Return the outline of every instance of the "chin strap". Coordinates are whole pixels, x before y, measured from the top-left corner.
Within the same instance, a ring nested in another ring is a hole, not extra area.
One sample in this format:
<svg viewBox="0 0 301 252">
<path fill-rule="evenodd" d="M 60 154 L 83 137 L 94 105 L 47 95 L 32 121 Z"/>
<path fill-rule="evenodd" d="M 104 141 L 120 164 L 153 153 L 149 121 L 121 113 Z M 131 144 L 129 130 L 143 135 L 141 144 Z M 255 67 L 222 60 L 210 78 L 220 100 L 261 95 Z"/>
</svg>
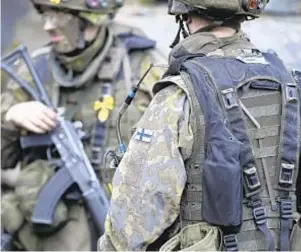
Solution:
<svg viewBox="0 0 301 252">
<path fill-rule="evenodd" d="M 183 18 L 179 15 L 176 15 L 176 23 L 179 23 L 179 28 L 176 36 L 174 40 L 170 46 L 170 48 L 174 48 L 180 41 L 180 36 L 182 31 L 182 35 L 184 39 L 185 38 L 189 36 L 189 34 L 186 30 L 184 26 L 184 22 Z"/>
</svg>

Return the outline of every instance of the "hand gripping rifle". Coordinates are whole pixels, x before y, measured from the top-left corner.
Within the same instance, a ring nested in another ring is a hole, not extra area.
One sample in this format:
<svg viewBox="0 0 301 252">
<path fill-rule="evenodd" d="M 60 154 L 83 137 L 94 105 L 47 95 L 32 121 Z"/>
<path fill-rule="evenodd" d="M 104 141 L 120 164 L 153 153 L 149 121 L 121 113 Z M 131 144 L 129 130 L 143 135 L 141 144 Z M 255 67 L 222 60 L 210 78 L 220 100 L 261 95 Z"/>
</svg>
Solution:
<svg viewBox="0 0 301 252">
<path fill-rule="evenodd" d="M 85 152 L 82 142 L 75 127 L 72 122 L 65 120 L 62 115 L 58 115 L 58 125 L 53 131 L 49 133 L 51 141 L 55 146 L 61 158 L 63 165 L 47 183 L 43 188 L 39 194 L 39 199 L 36 203 L 32 217 L 32 223 L 40 225 L 51 225 L 53 222 L 56 205 L 68 188 L 75 183 L 80 190 L 96 227 L 101 235 L 104 233 L 104 224 L 109 205 L 109 201 L 103 188 L 102 188 Z M 35 69 L 32 61 L 25 46 L 22 45 L 7 56 L 2 59 L 1 68 L 15 81 L 31 95 L 34 100 L 41 102 L 52 109 L 56 110 L 49 97 Z M 29 84 L 22 78 L 15 73 L 12 67 L 13 64 L 20 59 L 23 59 L 32 77 L 35 87 Z"/>
</svg>

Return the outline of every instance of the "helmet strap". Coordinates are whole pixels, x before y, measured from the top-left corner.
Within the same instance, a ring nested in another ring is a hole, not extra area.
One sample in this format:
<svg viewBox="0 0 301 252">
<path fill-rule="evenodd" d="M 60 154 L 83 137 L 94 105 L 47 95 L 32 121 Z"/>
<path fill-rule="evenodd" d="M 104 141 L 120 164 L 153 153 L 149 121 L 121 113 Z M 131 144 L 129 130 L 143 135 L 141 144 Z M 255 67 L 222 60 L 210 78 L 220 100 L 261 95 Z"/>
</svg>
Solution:
<svg viewBox="0 0 301 252">
<path fill-rule="evenodd" d="M 176 23 L 179 23 L 179 26 L 178 31 L 174 40 L 170 46 L 170 48 L 173 48 L 180 42 L 181 32 L 184 39 L 185 38 L 189 36 L 189 34 L 186 30 L 184 26 L 184 21 L 185 21 L 183 17 L 180 15 L 176 15 Z"/>
</svg>

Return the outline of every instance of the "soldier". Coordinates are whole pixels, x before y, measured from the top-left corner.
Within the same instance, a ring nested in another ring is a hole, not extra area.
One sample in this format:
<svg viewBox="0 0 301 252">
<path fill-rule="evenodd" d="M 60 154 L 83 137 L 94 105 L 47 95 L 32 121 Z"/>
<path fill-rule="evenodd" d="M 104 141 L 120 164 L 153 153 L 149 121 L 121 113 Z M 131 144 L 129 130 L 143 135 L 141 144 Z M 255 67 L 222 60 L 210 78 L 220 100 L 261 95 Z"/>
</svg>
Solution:
<svg viewBox="0 0 301 252">
<path fill-rule="evenodd" d="M 169 4 L 170 12 L 176 15 L 179 26 L 179 31 L 169 58 L 169 68 L 163 79 L 153 86 L 154 97 L 148 109 L 138 123 L 128 148 L 114 176 L 110 209 L 107 217 L 105 234 L 99 239 L 98 250 L 103 251 L 115 250 L 206 251 L 229 250 L 301 250 L 301 226 L 297 223 L 299 216 L 296 210 L 296 182 L 299 168 L 300 138 L 300 102 L 296 82 L 291 73 L 287 71 L 282 62 L 276 55 L 262 52 L 253 45 L 240 28 L 242 22 L 259 17 L 268 1 L 240 1 L 218 0 L 207 1 L 175 0 Z M 178 44 L 181 32 L 188 37 Z M 294 77 L 299 80 L 296 72 Z"/>
<path fill-rule="evenodd" d="M 148 67 L 150 63 L 164 63 L 165 59 L 156 51 L 154 41 L 147 38 L 140 31 L 135 28 L 116 23 L 112 20 L 117 10 L 123 5 L 122 1 L 90 0 L 69 1 L 51 0 L 31 0 L 34 6 L 44 19 L 44 28 L 49 34 L 52 42 L 32 54 L 36 68 L 55 105 L 60 108 L 64 108 L 64 116 L 73 121 L 82 121 L 85 134 L 83 139 L 87 153 L 94 168 L 109 191 L 111 178 L 114 173 L 113 169 L 103 170 L 103 154 L 109 149 L 117 146 L 115 123 L 118 110 L 125 98 L 127 93 L 138 81 Z M 55 214 L 55 220 L 53 226 L 36 227 L 31 224 L 31 216 L 40 190 L 56 170 L 56 166 L 46 160 L 52 155 L 55 159 L 55 153 L 46 152 L 47 147 L 29 147 L 23 150 L 20 145 L 20 137 L 29 133 L 41 134 L 52 130 L 57 124 L 55 112 L 41 103 L 34 101 L 16 83 L 12 82 L 8 84 L 8 89 L 1 97 L 2 104 L 1 151 L 1 169 L 13 168 L 21 161 L 21 172 L 18 177 L 13 192 L 2 197 L 2 227 L 8 232 L 14 234 L 14 244 L 17 249 L 28 250 L 51 250 L 72 251 L 83 250 L 88 251 L 96 247 L 96 241 L 93 236 L 94 232 L 88 213 L 84 208 L 81 197 L 72 191 L 67 193 L 64 199 L 58 204 Z M 125 141 L 130 135 L 130 129 L 143 113 L 151 98 L 150 93 L 151 87 L 150 83 L 155 83 L 160 77 L 160 69 L 154 67 L 142 84 L 142 88 L 137 95 L 136 105 L 126 112 L 121 121 L 122 129 L 121 133 Z M 18 73 L 30 82 L 30 75 L 21 64 Z"/>
</svg>

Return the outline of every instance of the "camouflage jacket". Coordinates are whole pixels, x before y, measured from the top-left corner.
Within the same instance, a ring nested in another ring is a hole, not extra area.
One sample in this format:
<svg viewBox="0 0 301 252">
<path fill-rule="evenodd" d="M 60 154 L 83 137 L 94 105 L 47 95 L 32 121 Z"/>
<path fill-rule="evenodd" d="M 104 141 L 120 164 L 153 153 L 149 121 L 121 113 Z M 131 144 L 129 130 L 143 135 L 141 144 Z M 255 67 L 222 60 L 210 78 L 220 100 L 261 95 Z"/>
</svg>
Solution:
<svg viewBox="0 0 301 252">
<path fill-rule="evenodd" d="M 181 197 L 187 180 L 185 165 L 185 161 L 189 159 L 192 153 L 195 136 L 194 122 L 200 117 L 192 113 L 189 93 L 185 88 L 184 82 L 181 76 L 172 76 L 164 79 L 157 83 L 155 87 L 162 85 L 166 87 L 156 93 L 149 107 L 137 125 L 137 129 L 131 140 L 127 151 L 116 172 L 112 182 L 113 188 L 110 208 L 106 223 L 106 233 L 100 238 L 97 249 L 103 251 L 110 250 L 145 250 L 162 235 L 164 231 L 174 223 L 179 214 Z M 169 57 L 169 63 L 174 60 L 173 56 L 181 45 L 191 53 L 201 53 L 211 56 L 239 56 L 239 49 L 250 49 L 255 48 L 241 31 L 232 37 L 224 38 L 217 38 L 211 33 L 197 33 L 187 38 L 174 48 Z"/>
<path fill-rule="evenodd" d="M 56 57 L 50 46 L 42 48 L 33 53 L 33 57 L 39 74 L 54 103 L 59 107 L 64 107 L 66 111 L 65 115 L 69 119 L 75 121 L 82 121 L 84 130 L 87 134 L 86 146 L 90 146 L 95 132 L 95 123 L 98 115 L 105 110 L 109 111 L 108 126 L 105 139 L 105 148 L 115 148 L 117 145 L 115 127 L 115 121 L 119 107 L 124 100 L 129 89 L 138 82 L 138 81 L 152 62 L 156 64 L 165 63 L 165 59 L 156 51 L 154 41 L 148 39 L 142 35 L 141 31 L 134 28 L 113 22 L 108 26 L 108 30 L 111 34 L 112 38 L 112 43 L 106 52 L 100 51 L 99 54 L 104 54 L 104 59 L 96 66 L 97 70 L 92 76 L 88 76 L 86 83 L 78 87 L 61 87 L 60 80 L 55 71 L 61 63 Z M 1 169 L 14 168 L 17 162 L 21 161 L 25 164 L 37 158 L 37 150 L 30 150 L 22 151 L 19 141 L 20 136 L 22 132 L 21 129 L 12 124 L 5 121 L 5 114 L 12 105 L 29 100 L 28 96 L 15 82 L 10 82 L 6 91 L 1 94 L 1 131 L 2 135 L 1 140 Z M 134 106 L 129 109 L 122 120 L 122 134 L 126 141 L 129 138 L 131 130 L 134 124 L 140 117 L 151 100 L 151 89 L 153 84 L 159 79 L 162 71 L 155 67 L 143 82 L 141 90 L 139 92 Z M 110 83 L 113 89 L 114 105 L 94 103 L 101 97 L 102 85 Z M 19 72 L 25 79 L 30 80 L 30 76 L 23 66 L 17 66 Z M 76 69 L 83 63 L 81 58 L 66 63 Z M 88 67 L 92 66 L 99 55 L 89 57 Z M 45 151 L 42 150 L 38 157 L 45 158 Z M 69 78 L 69 82 L 76 81 L 76 78 Z M 90 148 L 87 148 L 88 155 L 90 155 Z M 88 71 L 84 70 L 83 75 Z"/>
</svg>

